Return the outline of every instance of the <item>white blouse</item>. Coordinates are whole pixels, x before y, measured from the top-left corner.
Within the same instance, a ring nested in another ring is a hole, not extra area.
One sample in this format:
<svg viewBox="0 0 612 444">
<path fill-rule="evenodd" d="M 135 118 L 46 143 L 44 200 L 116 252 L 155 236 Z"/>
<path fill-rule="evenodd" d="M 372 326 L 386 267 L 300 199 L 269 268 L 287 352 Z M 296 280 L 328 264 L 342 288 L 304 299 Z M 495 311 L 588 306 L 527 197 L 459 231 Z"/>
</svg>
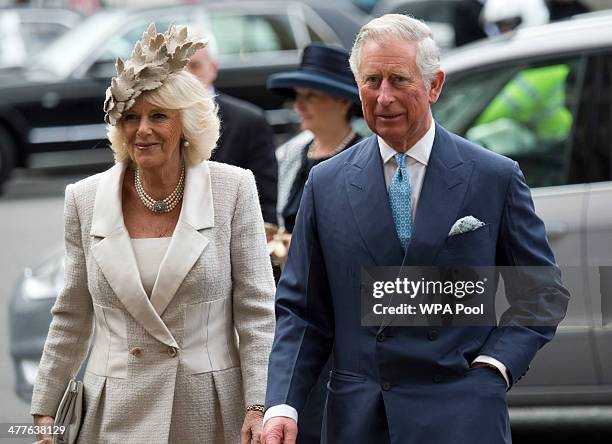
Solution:
<svg viewBox="0 0 612 444">
<path fill-rule="evenodd" d="M 170 245 L 171 237 L 165 237 L 161 238 L 149 238 L 131 239 L 132 248 L 134 252 L 142 283 L 145 291 L 150 299 L 158 275 L 161 263 Z"/>
</svg>

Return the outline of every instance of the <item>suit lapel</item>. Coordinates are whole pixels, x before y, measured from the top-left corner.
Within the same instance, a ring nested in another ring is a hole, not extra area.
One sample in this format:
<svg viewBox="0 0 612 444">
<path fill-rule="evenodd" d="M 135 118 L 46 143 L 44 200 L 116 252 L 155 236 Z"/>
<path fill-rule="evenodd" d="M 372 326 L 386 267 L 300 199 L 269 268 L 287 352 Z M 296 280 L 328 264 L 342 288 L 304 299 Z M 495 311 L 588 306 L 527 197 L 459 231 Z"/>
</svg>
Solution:
<svg viewBox="0 0 612 444">
<path fill-rule="evenodd" d="M 151 303 L 158 314 L 162 315 L 186 276 L 209 243 L 209 239 L 198 231 L 208 229 L 214 226 L 214 212 L 210 173 L 207 162 L 194 166 L 189 166 L 187 170 L 184 196 L 180 216 L 167 252 L 161 264 L 157 280 L 152 291 Z"/>
<path fill-rule="evenodd" d="M 388 200 L 379 148 L 376 136 L 372 136 L 361 145 L 352 162 L 347 162 L 344 167 L 345 175 L 345 185 L 352 211 L 361 235 L 376 265 L 381 266 L 400 265 L 403 254 L 396 230 Z"/>
<path fill-rule="evenodd" d="M 122 210 L 122 186 L 126 163 L 119 163 L 101 176 L 96 193 L 92 222 L 91 235 L 102 239 L 92 245 L 91 251 L 96 261 L 114 292 L 126 309 L 150 334 L 161 342 L 170 346 L 178 347 L 174 338 L 148 299 L 143 287 L 128 233 L 123 221 Z"/>
<path fill-rule="evenodd" d="M 404 261 L 405 265 L 426 266 L 432 264 L 446 239 L 451 228 L 456 219 L 468 187 L 473 167 L 472 163 L 463 161 L 456 145 L 446 130 L 436 124 L 436 134 L 419 199 L 412 238 Z"/>
</svg>

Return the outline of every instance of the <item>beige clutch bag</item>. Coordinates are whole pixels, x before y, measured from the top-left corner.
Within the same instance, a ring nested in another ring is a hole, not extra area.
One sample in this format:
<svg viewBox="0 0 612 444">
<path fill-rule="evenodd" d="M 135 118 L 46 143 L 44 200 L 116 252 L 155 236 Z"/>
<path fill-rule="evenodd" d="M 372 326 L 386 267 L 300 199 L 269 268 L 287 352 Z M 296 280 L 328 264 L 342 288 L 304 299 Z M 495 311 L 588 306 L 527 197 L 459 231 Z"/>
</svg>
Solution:
<svg viewBox="0 0 612 444">
<path fill-rule="evenodd" d="M 53 435 L 53 444 L 75 444 L 82 421 L 83 409 L 83 382 L 71 379 L 63 396 L 58 409 L 55 419 L 54 426 L 59 427 L 64 427 L 64 433 Z"/>
</svg>

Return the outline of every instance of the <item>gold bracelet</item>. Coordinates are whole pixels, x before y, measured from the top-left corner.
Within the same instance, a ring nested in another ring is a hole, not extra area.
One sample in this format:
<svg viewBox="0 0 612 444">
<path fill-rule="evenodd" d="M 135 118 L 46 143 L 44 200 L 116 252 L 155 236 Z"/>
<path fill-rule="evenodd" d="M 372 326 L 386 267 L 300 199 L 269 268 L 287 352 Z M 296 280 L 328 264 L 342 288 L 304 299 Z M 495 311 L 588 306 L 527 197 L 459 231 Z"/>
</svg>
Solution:
<svg viewBox="0 0 612 444">
<path fill-rule="evenodd" d="M 264 405 L 258 404 L 255 404 L 247 406 L 246 411 L 257 411 L 263 414 L 265 410 L 265 409 Z"/>
</svg>

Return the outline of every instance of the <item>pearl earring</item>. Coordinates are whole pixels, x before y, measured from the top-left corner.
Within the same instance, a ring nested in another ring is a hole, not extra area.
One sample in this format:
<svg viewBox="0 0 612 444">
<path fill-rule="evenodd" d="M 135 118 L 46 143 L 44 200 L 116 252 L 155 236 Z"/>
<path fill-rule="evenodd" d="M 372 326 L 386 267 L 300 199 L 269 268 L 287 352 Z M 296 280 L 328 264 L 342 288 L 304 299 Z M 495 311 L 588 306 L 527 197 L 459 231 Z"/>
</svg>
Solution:
<svg viewBox="0 0 612 444">
<path fill-rule="evenodd" d="M 188 148 L 190 145 L 189 141 L 185 140 L 184 140 L 182 144 L 184 148 Z"/>
</svg>

